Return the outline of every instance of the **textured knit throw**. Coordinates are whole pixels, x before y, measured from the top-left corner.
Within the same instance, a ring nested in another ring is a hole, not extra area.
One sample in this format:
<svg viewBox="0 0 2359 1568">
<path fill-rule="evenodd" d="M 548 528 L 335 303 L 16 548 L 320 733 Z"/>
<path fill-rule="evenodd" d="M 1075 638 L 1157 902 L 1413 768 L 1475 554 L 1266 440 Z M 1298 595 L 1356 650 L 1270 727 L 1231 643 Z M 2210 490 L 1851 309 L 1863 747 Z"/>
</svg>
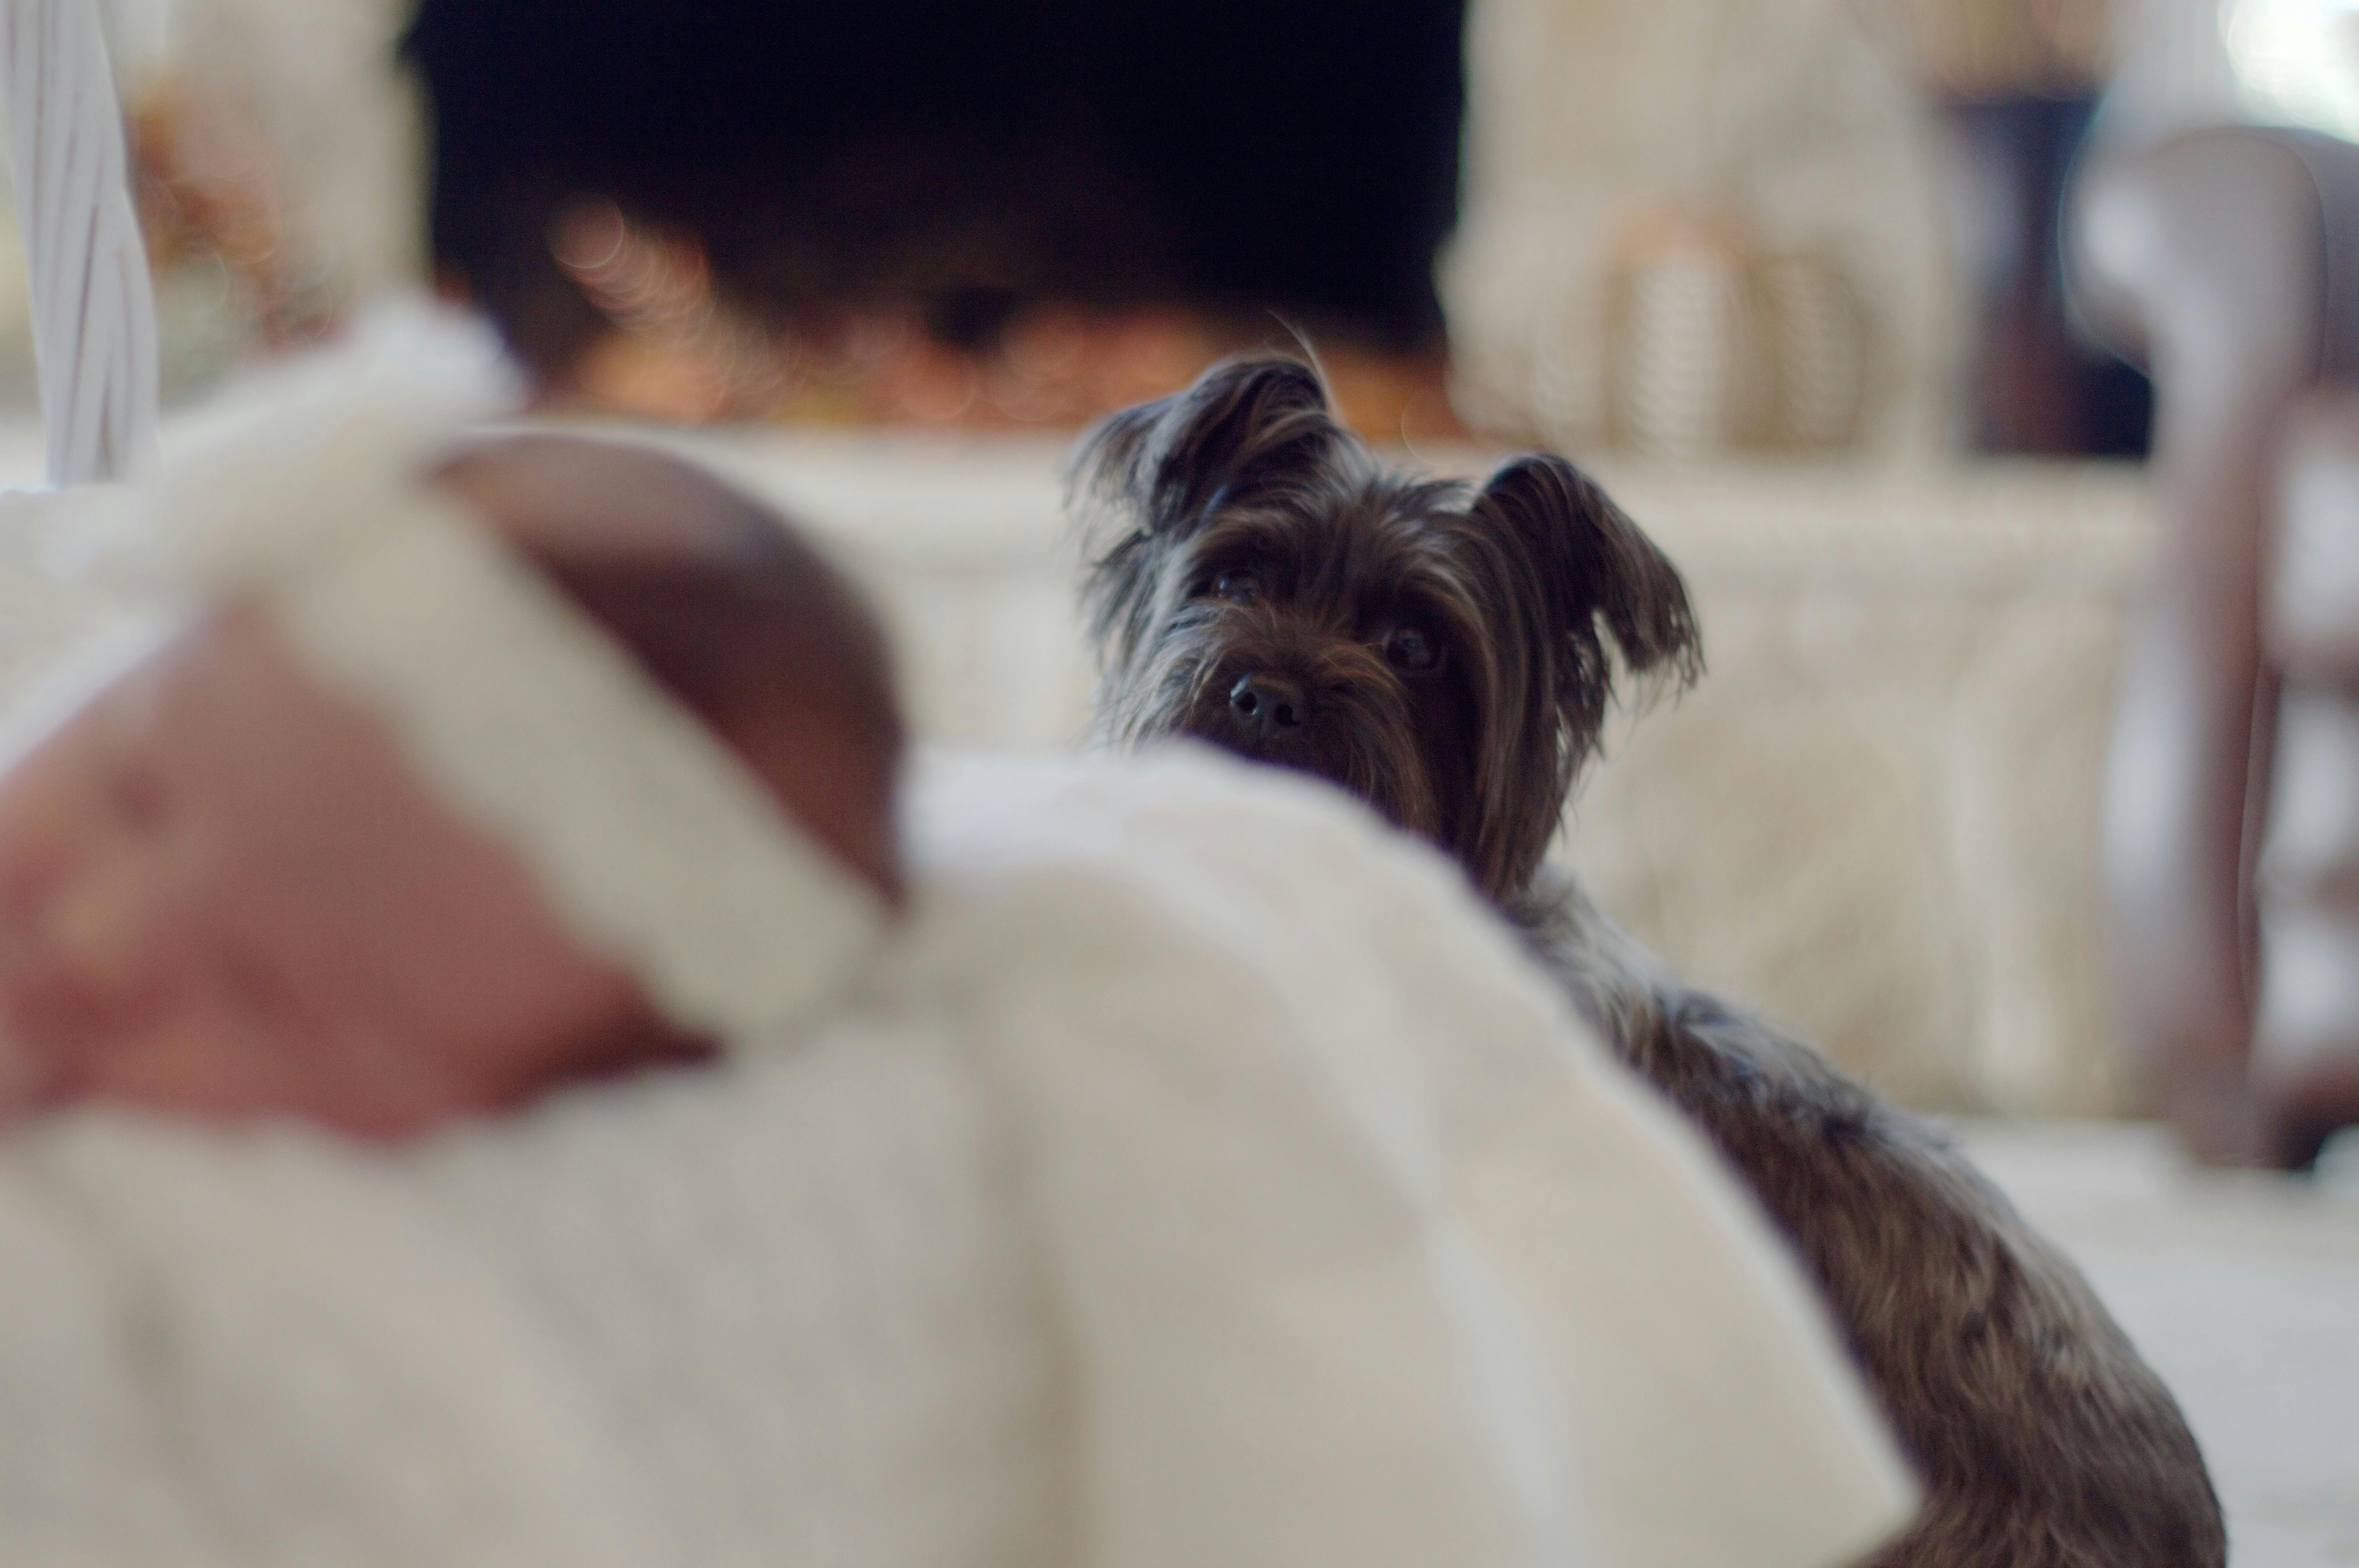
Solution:
<svg viewBox="0 0 2359 1568">
<path fill-rule="evenodd" d="M 919 907 L 860 997 L 801 1041 L 707 1068 L 561 1095 L 528 1115 L 375 1153 L 291 1129 L 232 1134 L 85 1114 L 0 1141 L 0 1557 L 9 1564 L 824 1565 L 1123 1568 L 1582 1563 L 1834 1568 L 1903 1519 L 1911 1489 L 1788 1263 L 1697 1143 L 1610 1063 L 1450 868 L 1328 791 L 1182 751 L 1140 763 L 934 763 L 909 793 Z"/>
</svg>

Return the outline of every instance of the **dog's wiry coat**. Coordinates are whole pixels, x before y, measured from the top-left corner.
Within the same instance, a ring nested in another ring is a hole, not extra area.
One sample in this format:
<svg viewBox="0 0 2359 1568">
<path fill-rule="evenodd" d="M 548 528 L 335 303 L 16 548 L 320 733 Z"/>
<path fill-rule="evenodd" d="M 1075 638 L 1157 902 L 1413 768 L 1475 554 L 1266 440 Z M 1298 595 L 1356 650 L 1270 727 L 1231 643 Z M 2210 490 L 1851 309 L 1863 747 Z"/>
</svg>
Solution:
<svg viewBox="0 0 2359 1568">
<path fill-rule="evenodd" d="M 1797 1041 L 1671 977 L 1542 860 L 1580 770 L 1595 751 L 1618 675 L 1685 683 L 1701 673 L 1701 643 L 1677 570 L 1590 480 L 1559 457 L 1520 457 L 1477 487 L 1398 472 L 1336 424 L 1313 371 L 1276 357 L 1218 366 L 1184 393 L 1114 415 L 1085 437 L 1072 474 L 1072 502 L 1093 555 L 1084 594 L 1101 664 L 1099 730 L 1114 744 L 1181 732 L 1334 781 L 1453 855 L 1533 944 L 1613 1047 L 1712 1138 L 1798 1249 L 1928 1487 L 1923 1514 L 1875 1560 L 1889 1568 L 2215 1568 L 2225 1562 L 2224 1527 L 2201 1457 L 2173 1400 L 2071 1266 L 1930 1126 L 1887 1106 Z"/>
</svg>

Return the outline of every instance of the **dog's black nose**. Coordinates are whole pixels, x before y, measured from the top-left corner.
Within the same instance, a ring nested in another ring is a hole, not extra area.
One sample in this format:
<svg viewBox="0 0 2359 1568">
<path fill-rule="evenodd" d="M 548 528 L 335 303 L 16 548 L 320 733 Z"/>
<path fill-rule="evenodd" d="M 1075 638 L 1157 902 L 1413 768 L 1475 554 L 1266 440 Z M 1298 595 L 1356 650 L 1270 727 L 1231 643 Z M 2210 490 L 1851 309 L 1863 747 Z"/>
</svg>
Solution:
<svg viewBox="0 0 2359 1568">
<path fill-rule="evenodd" d="M 1285 738 L 1302 730 L 1311 715 L 1307 697 L 1299 684 L 1280 676 L 1264 673 L 1245 676 L 1231 690 L 1229 701 L 1233 720 L 1247 733 L 1264 741 Z"/>
</svg>

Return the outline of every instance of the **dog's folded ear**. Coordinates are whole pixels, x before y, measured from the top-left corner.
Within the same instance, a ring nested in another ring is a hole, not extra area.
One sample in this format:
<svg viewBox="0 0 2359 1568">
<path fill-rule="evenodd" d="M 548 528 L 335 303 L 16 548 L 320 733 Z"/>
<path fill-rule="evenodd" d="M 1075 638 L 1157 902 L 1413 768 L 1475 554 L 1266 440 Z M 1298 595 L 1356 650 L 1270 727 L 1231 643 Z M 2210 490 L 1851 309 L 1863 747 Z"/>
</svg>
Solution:
<svg viewBox="0 0 2359 1568">
<path fill-rule="evenodd" d="M 1084 600 L 1091 636 L 1102 665 L 1121 664 L 1140 646 L 1152 618 L 1158 566 L 1172 547 L 1190 536 L 1223 504 L 1249 499 L 1259 487 L 1299 477 L 1323 461 L 1346 437 L 1333 418 L 1324 386 L 1313 367 L 1290 358 L 1255 355 L 1217 364 L 1184 391 L 1112 414 L 1083 434 L 1067 473 L 1067 507 L 1087 557 Z"/>
<path fill-rule="evenodd" d="M 1131 532 L 1167 535 L 1188 531 L 1223 501 L 1244 498 L 1257 482 L 1317 464 L 1342 435 L 1316 370 L 1294 358 L 1256 355 L 1217 364 L 1184 391 L 1110 415 L 1085 433 L 1075 449 L 1067 475 L 1069 508 L 1087 530 L 1093 551 L 1103 551 Z"/>
<path fill-rule="evenodd" d="M 1578 754 L 1593 742 L 1614 693 L 1614 652 L 1630 674 L 1684 688 L 1702 674 L 1702 644 L 1683 579 L 1667 557 L 1586 473 L 1561 457 L 1541 454 L 1515 458 L 1497 470 L 1484 485 L 1474 506 L 1520 546 L 1533 568 L 1563 667 L 1557 695 Z"/>
</svg>

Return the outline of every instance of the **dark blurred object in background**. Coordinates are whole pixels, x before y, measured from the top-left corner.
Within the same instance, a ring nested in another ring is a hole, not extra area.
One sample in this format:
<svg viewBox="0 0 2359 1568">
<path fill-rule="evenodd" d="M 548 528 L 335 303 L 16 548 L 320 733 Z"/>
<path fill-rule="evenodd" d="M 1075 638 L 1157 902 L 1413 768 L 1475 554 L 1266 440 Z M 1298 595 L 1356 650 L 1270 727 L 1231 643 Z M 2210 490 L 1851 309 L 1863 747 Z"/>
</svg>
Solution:
<svg viewBox="0 0 2359 1568">
<path fill-rule="evenodd" d="M 2152 395 L 2143 373 L 2075 332 L 2067 310 L 2061 238 L 2063 208 L 2071 174 L 2120 49 L 2114 33 L 2125 12 L 2109 0 L 1854 0 L 1861 13 L 1896 47 L 1949 125 L 1957 165 L 1954 220 L 1969 324 L 1961 407 L 1964 439 L 1975 450 L 2005 454 L 2144 456 Z"/>
<path fill-rule="evenodd" d="M 2142 372 L 2076 334 L 2068 314 L 2061 238 L 2063 209 L 2071 176 L 2097 105 L 2094 93 L 2047 96 L 2019 95 L 1951 101 L 1942 105 L 1960 163 L 1956 222 L 1972 332 L 1968 341 L 1962 393 L 1965 438 L 1975 450 L 2006 454 L 2145 456 L 2152 409 L 2151 387 Z"/>
<path fill-rule="evenodd" d="M 560 377 L 602 337 L 611 319 L 552 252 L 557 231 L 580 201 L 608 202 L 639 232 L 690 239 L 717 297 L 763 326 L 914 313 L 933 342 L 973 350 L 1041 305 L 1116 313 L 1169 305 L 1217 320 L 1283 316 L 1306 329 L 1399 351 L 1436 346 L 1441 324 L 1431 279 L 1434 254 L 1456 214 L 1462 0 L 1046 0 L 984 5 L 940 0 L 879 0 L 855 6 L 729 0 L 425 0 L 409 39 L 435 117 L 431 241 L 439 266 L 494 315 L 537 368 Z"/>
</svg>

